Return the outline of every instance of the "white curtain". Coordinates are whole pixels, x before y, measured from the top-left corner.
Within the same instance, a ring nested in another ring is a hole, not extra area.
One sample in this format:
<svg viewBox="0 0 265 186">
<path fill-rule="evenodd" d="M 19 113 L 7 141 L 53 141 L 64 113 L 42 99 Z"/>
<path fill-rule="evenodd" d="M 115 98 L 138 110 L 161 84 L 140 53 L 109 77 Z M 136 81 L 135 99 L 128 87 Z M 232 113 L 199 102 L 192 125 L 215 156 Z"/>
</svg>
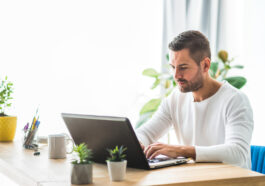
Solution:
<svg viewBox="0 0 265 186">
<path fill-rule="evenodd" d="M 239 25 L 243 22 L 237 18 L 241 15 L 242 5 L 239 1 L 217 0 L 165 0 L 163 7 L 163 37 L 162 56 L 162 60 L 163 64 L 166 63 L 165 55 L 168 53 L 168 43 L 175 37 L 182 32 L 188 30 L 198 30 L 205 34 L 209 40 L 211 48 L 212 56 L 214 57 L 220 49 L 231 49 L 235 50 L 233 42 L 240 42 L 242 35 L 239 29 Z M 242 50 L 238 45 L 235 53 L 238 54 Z M 234 32 L 231 35 L 231 29 Z M 228 48 L 226 47 L 231 46 Z"/>
</svg>

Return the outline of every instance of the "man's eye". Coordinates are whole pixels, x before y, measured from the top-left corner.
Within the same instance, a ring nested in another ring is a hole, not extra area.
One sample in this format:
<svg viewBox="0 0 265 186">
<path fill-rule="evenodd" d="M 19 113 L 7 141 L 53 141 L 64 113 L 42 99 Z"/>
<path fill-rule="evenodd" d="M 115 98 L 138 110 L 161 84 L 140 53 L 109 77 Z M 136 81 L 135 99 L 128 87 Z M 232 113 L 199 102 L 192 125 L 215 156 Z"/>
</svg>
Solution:
<svg viewBox="0 0 265 186">
<path fill-rule="evenodd" d="M 184 70 L 188 68 L 181 67 L 183 68 L 179 68 L 180 70 Z"/>
</svg>

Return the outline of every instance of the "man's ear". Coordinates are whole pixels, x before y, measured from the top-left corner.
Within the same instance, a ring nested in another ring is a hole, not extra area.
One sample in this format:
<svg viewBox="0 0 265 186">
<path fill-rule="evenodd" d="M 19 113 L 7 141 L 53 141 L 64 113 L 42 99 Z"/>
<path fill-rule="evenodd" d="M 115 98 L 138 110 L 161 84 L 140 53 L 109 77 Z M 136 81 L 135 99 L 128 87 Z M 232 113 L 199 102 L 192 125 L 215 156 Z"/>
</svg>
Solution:
<svg viewBox="0 0 265 186">
<path fill-rule="evenodd" d="M 210 68 L 211 62 L 210 58 L 206 57 L 201 61 L 201 68 L 203 72 L 208 72 L 208 71 Z"/>
</svg>

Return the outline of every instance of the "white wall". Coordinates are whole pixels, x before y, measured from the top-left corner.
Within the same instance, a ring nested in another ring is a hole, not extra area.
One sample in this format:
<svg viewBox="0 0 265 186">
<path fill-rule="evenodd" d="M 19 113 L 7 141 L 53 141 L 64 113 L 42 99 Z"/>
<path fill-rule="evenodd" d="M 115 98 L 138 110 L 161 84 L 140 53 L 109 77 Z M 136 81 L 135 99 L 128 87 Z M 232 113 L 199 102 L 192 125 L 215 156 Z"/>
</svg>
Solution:
<svg viewBox="0 0 265 186">
<path fill-rule="evenodd" d="M 14 84 L 15 91 L 13 108 L 7 113 L 18 115 L 18 134 L 27 121 L 31 122 L 36 109 L 40 104 L 40 118 L 41 124 L 39 130 L 40 135 L 65 131 L 65 126 L 60 116 L 60 112 L 124 116 L 128 116 L 134 125 L 138 118 L 139 111 L 143 103 L 148 100 L 147 95 L 153 91 L 148 90 L 151 85 L 152 81 L 141 75 L 142 70 L 150 66 L 160 70 L 160 59 L 162 23 L 162 3 L 158 0 L 136 0 L 132 1 L 114 0 L 69 1 L 51 0 L 42 1 L 27 0 L 23 1 L 0 1 L 0 77 L 7 75 Z"/>
<path fill-rule="evenodd" d="M 265 56 L 264 58 L 265 50 L 265 26 L 264 22 L 265 18 L 265 1 L 259 0 L 246 0 L 246 5 L 244 11 L 244 18 L 243 16 L 244 24 L 244 30 L 243 28 L 244 36 L 244 40 L 243 44 L 244 48 L 243 54 L 242 54 L 245 66 L 244 73 L 248 80 L 247 85 L 243 89 L 247 94 L 251 102 L 253 108 L 254 116 L 254 123 L 255 121 L 253 136 L 252 140 L 252 144 L 261 145 L 265 146 L 265 137 L 264 133 L 265 129 L 265 98 L 264 100 L 265 92 L 265 82 L 264 84 L 265 76 Z"/>
<path fill-rule="evenodd" d="M 232 1 L 226 0 L 228 7 L 226 10 L 227 17 L 226 18 L 227 23 L 225 30 L 226 41 L 222 42 L 224 49 L 226 49 L 230 52 L 230 56 L 235 58 L 234 64 L 242 64 L 245 68 L 242 70 L 231 70 L 230 75 L 242 75 L 247 78 L 247 84 L 241 89 L 248 96 L 253 110 L 254 120 L 254 128 L 251 145 L 265 145 L 265 137 L 264 133 L 265 129 L 264 109 L 265 103 L 264 97 L 265 93 L 264 79 L 265 69 L 265 60 L 264 56 L 265 46 L 265 26 L 264 22 L 265 18 L 265 1 L 261 0 L 243 0 L 245 1 L 238 0 Z"/>
</svg>

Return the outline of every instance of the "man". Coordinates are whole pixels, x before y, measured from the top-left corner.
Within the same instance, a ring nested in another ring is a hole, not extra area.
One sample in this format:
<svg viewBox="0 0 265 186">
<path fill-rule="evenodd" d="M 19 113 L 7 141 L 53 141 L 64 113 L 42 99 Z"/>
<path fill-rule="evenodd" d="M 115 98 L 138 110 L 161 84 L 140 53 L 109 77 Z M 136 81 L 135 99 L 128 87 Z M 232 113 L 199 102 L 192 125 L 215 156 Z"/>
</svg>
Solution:
<svg viewBox="0 0 265 186">
<path fill-rule="evenodd" d="M 191 157 L 197 162 L 222 162 L 237 165 L 246 168 L 251 168 L 250 153 L 250 144 L 253 127 L 253 116 L 250 104 L 245 94 L 233 87 L 227 81 L 219 82 L 211 78 L 208 72 L 211 64 L 211 55 L 208 39 L 201 33 L 197 31 L 187 31 L 182 33 L 178 36 L 169 44 L 171 63 L 174 73 L 174 77 L 180 91 L 176 90 L 162 102 L 158 110 L 148 123 L 139 128 L 136 132 L 138 138 L 141 143 L 147 158 L 151 159 L 161 154 L 174 158 L 180 156 Z M 173 124 L 179 145 L 173 145 L 157 143 L 158 139 L 167 132 Z"/>
</svg>

